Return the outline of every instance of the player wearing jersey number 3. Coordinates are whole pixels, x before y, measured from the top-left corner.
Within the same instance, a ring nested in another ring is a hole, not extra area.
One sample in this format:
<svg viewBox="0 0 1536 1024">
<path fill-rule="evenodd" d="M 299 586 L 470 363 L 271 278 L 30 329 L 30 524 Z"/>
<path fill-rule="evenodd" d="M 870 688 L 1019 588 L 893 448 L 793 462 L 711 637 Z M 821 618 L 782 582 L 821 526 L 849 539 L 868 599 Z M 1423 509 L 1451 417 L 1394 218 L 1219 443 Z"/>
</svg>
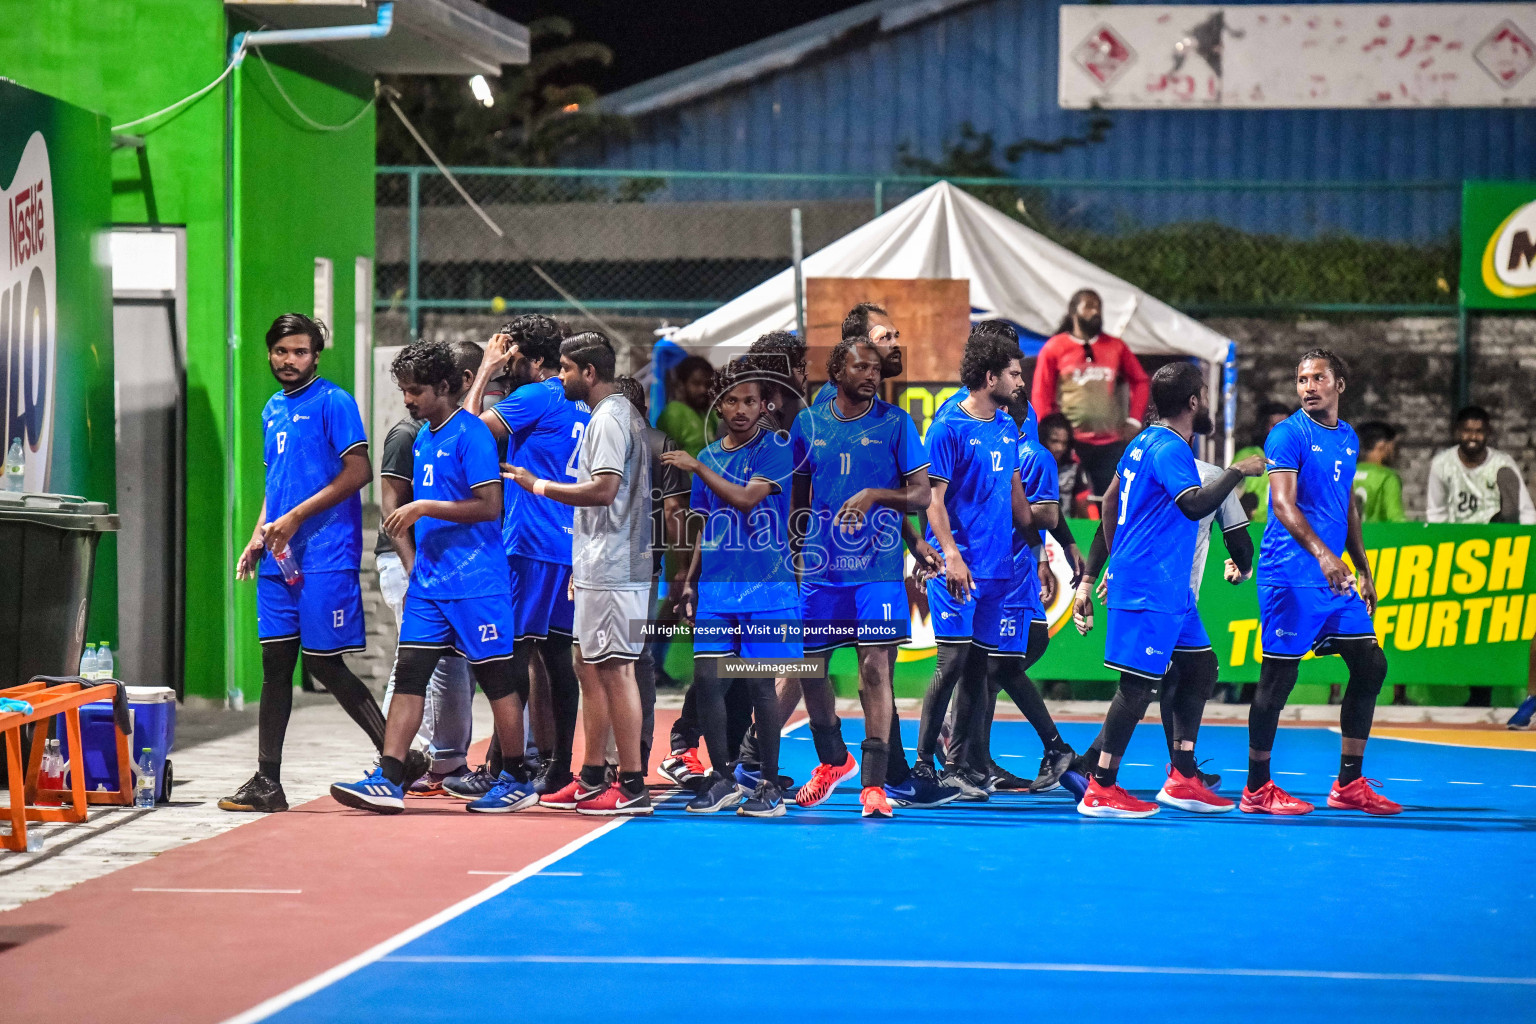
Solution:
<svg viewBox="0 0 1536 1024">
<path fill-rule="evenodd" d="M 1351 495 L 1360 443 L 1352 428 L 1338 417 L 1339 400 L 1346 387 L 1347 369 L 1342 359 L 1325 349 L 1307 351 L 1297 368 L 1296 387 L 1303 408 L 1275 427 L 1266 438 L 1265 452 L 1270 484 L 1270 513 L 1263 536 L 1258 572 L 1263 661 L 1250 712 L 1250 767 L 1240 809 L 1248 813 L 1304 814 L 1313 806 L 1280 790 L 1270 778 L 1270 757 L 1281 712 L 1297 679 L 1300 659 L 1308 652 L 1341 655 L 1350 671 L 1339 714 L 1342 744 L 1340 773 L 1327 799 L 1331 808 L 1361 810 L 1374 814 L 1397 814 L 1402 807 L 1374 791 L 1373 781 L 1362 777 L 1363 756 L 1387 663 L 1374 632 L 1375 588 L 1362 540 L 1359 513 Z M 1347 548 L 1354 570 L 1341 559 Z"/>
</svg>

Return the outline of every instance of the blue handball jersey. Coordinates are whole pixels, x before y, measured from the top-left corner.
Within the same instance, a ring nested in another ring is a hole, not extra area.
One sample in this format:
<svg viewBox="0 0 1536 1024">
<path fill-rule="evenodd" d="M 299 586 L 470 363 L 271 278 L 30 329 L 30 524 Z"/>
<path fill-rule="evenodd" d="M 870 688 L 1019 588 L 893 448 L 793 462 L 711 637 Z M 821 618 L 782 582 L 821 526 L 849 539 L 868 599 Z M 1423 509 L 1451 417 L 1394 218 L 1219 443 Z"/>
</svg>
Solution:
<svg viewBox="0 0 1536 1024">
<path fill-rule="evenodd" d="M 560 482 L 576 482 L 576 458 L 591 411 L 585 403 L 567 400 L 559 377 L 552 377 L 544 381 L 523 385 L 494 406 L 494 411 L 508 429 L 507 463 L 528 469 L 535 477 Z M 570 566 L 574 507 L 525 491 L 519 486 L 504 487 L 503 545 L 506 553 Z"/>
<path fill-rule="evenodd" d="M 1012 541 L 1013 537 L 1012 482 L 1018 472 L 1018 432 L 1013 420 L 1000 410 L 989 420 L 978 419 L 957 403 L 936 416 L 926 436 L 931 462 L 930 479 L 946 481 L 945 506 L 956 545 L 975 579 L 1009 579 L 1012 575 Z M 930 524 L 926 539 L 937 549 L 939 544 Z"/>
<path fill-rule="evenodd" d="M 1177 508 L 1176 497 L 1202 485 L 1190 444 L 1170 427 L 1159 424 L 1144 429 L 1130 443 L 1115 470 L 1119 479 L 1119 508 L 1108 567 L 1108 606 L 1113 609 L 1182 612 L 1194 599 L 1188 582 L 1200 525 Z"/>
<path fill-rule="evenodd" d="M 695 474 L 689 504 L 693 514 L 705 517 L 701 542 L 701 595 L 710 611 L 757 612 L 798 608 L 798 595 L 788 542 L 792 461 L 790 442 L 769 430 L 760 428 L 752 439 L 737 449 L 726 448 L 726 438 L 712 442 L 699 455 L 700 462 L 731 483 L 744 485 L 755 479 L 765 479 L 773 486 L 767 497 L 745 514 L 724 501 Z"/>
<path fill-rule="evenodd" d="M 1038 418 L 1032 406 L 1026 404 L 1026 417 L 1019 429 L 1021 440 L 1026 440 L 1038 443 Z M 935 415 L 935 419 L 952 409 L 968 396 L 969 392 L 964 389 L 958 389 L 940 404 L 939 409 Z"/>
<path fill-rule="evenodd" d="M 1346 543 L 1350 502 L 1359 446 L 1356 432 L 1341 419 L 1334 428 L 1322 426 L 1301 409 L 1274 428 L 1265 441 L 1266 467 L 1269 473 L 1296 472 L 1296 505 L 1318 536 L 1333 554 L 1342 556 Z M 1263 534 L 1256 581 L 1262 585 L 1288 587 L 1328 587 L 1317 560 L 1302 547 L 1274 514 L 1272 504 Z"/>
<path fill-rule="evenodd" d="M 424 516 L 414 524 L 416 555 L 409 590 L 414 595 L 435 600 L 445 600 L 511 594 L 509 568 L 502 545 L 499 523 L 492 521 L 464 524 Z M 460 502 L 471 498 L 475 486 L 500 480 L 497 446 L 493 435 L 482 420 L 459 408 L 435 432 L 428 423 L 423 423 L 414 441 L 413 499 Z"/>
<path fill-rule="evenodd" d="M 1021 482 L 1027 499 L 1032 503 L 1059 502 L 1059 482 L 1056 462 L 1052 454 L 1036 441 L 1032 441 L 1021 434 L 1018 440 L 1018 454 Z M 1021 533 L 1015 528 L 1013 540 L 1013 567 L 1009 598 L 1018 598 L 1024 590 L 1033 592 L 1033 599 L 1026 593 L 1021 595 L 1028 601 L 1038 600 L 1038 556 Z M 1039 531 L 1043 540 L 1046 531 Z"/>
<path fill-rule="evenodd" d="M 270 523 L 325 488 L 341 471 L 343 454 L 367 446 L 367 439 L 355 400 L 346 392 L 328 379 L 317 377 L 296 391 L 276 393 L 263 408 L 266 515 Z M 357 493 L 305 521 L 292 538 L 289 545 L 304 572 L 359 571 L 361 555 L 361 498 Z M 281 572 L 269 552 L 264 555 L 260 575 L 281 576 Z"/>
<path fill-rule="evenodd" d="M 864 488 L 891 489 L 903 487 L 907 476 L 929 465 L 925 447 L 910 416 L 899 408 L 876 397 L 862 414 L 844 420 L 835 401 L 822 402 L 798 413 L 790 433 L 794 474 L 810 477 L 812 518 L 803 550 L 805 577 L 832 586 L 904 579 L 901 527 L 903 515 L 884 504 L 872 507 L 861 529 L 846 534 L 832 519 L 847 500 Z"/>
</svg>

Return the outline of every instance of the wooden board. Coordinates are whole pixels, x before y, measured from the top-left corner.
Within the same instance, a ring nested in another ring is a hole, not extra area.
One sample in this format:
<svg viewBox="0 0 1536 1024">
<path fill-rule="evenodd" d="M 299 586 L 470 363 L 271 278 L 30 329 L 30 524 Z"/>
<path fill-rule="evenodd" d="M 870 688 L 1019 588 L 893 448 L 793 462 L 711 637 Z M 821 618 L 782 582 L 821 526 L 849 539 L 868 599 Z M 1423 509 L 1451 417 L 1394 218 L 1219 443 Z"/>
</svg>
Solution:
<svg viewBox="0 0 1536 1024">
<path fill-rule="evenodd" d="M 909 380 L 958 380 L 959 360 L 970 325 L 969 280 L 963 279 L 807 278 L 805 283 L 807 335 L 811 379 L 824 379 L 826 355 L 840 339 L 841 322 L 849 310 L 860 302 L 875 302 L 885 307 L 899 332 L 905 367 L 904 377 Z"/>
</svg>

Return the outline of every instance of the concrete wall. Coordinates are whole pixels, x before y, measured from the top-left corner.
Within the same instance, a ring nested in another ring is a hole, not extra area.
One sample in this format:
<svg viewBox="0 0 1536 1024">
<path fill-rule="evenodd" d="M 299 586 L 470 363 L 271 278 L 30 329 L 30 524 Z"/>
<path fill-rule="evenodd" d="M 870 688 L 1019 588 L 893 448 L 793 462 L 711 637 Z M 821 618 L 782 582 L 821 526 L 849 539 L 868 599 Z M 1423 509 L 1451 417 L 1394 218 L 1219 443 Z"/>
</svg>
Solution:
<svg viewBox="0 0 1536 1024">
<path fill-rule="evenodd" d="M 1271 399 L 1298 405 L 1291 380 L 1297 357 L 1309 348 L 1326 346 L 1345 358 L 1353 372 L 1340 408 L 1345 419 L 1353 423 L 1379 418 L 1400 429 L 1398 469 L 1404 479 L 1404 508 L 1410 518 L 1423 517 L 1429 463 L 1435 452 L 1449 445 L 1456 398 L 1457 323 L 1453 317 L 1330 322 L 1246 319 L 1210 320 L 1211 326 L 1237 341 L 1239 353 L 1238 439 L 1241 445 L 1251 437 L 1257 405 Z M 1469 398 L 1491 411 L 1498 434 L 1493 444 L 1511 453 L 1530 482 L 1536 472 L 1536 318 L 1497 315 L 1473 316 L 1468 329 L 1472 385 Z"/>
</svg>

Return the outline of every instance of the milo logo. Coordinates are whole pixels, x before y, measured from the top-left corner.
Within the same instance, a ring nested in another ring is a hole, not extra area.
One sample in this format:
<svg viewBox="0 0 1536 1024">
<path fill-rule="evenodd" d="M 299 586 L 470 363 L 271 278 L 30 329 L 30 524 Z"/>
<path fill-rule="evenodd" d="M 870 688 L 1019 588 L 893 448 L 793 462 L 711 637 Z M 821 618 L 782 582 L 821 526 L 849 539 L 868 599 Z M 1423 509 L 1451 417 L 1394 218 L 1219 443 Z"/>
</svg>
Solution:
<svg viewBox="0 0 1536 1024">
<path fill-rule="evenodd" d="M 0 453 L 9 447 L 12 438 L 22 438 L 26 461 L 25 480 L 26 490 L 47 490 L 56 362 L 56 244 L 53 211 L 53 187 L 46 144 L 41 133 L 31 134 L 10 184 L 0 191 L 0 287 L 0 429 Z"/>
</svg>

